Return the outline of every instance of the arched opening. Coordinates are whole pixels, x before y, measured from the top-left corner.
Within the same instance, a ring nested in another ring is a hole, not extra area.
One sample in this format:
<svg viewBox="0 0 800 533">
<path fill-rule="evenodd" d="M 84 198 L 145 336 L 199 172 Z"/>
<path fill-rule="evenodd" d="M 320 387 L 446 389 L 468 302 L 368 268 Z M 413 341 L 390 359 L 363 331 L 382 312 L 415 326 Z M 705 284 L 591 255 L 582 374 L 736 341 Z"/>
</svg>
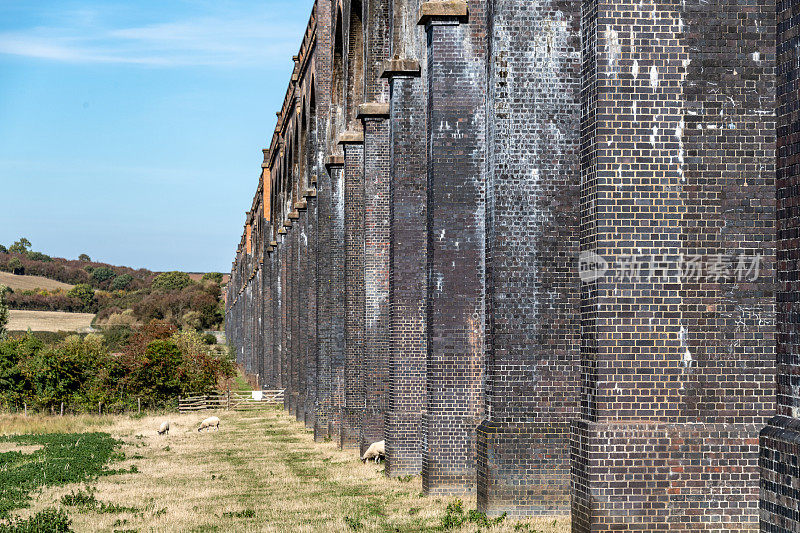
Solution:
<svg viewBox="0 0 800 533">
<path fill-rule="evenodd" d="M 344 38 L 343 34 L 342 13 L 340 8 L 337 12 L 334 47 L 333 62 L 333 70 L 331 110 L 331 122 L 334 127 L 333 136 L 344 129 L 344 49 L 343 44 Z"/>
<path fill-rule="evenodd" d="M 347 128 L 353 130 L 359 130 L 363 127 L 357 117 L 359 107 L 364 101 L 364 47 L 363 20 L 363 10 L 362 3 L 358 0 L 353 0 L 351 4 L 348 49 L 347 108 Z"/>
</svg>

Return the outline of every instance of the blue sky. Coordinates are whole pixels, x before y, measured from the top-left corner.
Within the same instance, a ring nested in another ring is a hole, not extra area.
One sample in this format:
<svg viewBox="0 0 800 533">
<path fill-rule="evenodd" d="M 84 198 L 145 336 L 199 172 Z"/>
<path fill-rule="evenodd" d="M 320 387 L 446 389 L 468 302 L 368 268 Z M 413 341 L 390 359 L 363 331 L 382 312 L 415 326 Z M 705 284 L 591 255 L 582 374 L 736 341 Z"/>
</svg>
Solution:
<svg viewBox="0 0 800 533">
<path fill-rule="evenodd" d="M 0 243 L 8 245 L 22 235 L 32 240 L 35 250 L 70 259 L 87 252 L 94 260 L 155 270 L 229 271 L 260 172 L 262 153 L 271 137 L 293 65 L 314 0 L 0 0 Z"/>
</svg>

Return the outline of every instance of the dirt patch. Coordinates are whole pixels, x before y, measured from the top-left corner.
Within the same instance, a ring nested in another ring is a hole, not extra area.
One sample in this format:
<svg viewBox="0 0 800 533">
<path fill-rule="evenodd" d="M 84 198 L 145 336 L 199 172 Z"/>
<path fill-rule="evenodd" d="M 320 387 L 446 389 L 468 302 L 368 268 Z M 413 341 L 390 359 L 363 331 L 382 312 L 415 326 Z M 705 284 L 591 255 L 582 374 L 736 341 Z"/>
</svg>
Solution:
<svg viewBox="0 0 800 533">
<path fill-rule="evenodd" d="M 42 449 L 44 447 L 37 445 L 21 445 L 14 443 L 7 442 L 5 443 L 0 443 L 0 454 L 8 453 L 13 452 L 19 452 L 28 455 L 32 454 Z"/>
</svg>

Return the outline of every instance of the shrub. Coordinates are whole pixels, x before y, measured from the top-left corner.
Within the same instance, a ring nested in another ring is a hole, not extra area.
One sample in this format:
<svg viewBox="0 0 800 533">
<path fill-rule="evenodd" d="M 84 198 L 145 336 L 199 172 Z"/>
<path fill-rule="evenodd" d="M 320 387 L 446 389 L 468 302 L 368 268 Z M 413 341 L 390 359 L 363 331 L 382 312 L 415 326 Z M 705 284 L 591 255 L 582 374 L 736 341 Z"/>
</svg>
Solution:
<svg viewBox="0 0 800 533">
<path fill-rule="evenodd" d="M 218 284 L 222 284 L 223 280 L 223 274 L 219 273 L 206 273 L 202 278 L 201 282 L 211 281 Z"/>
<path fill-rule="evenodd" d="M 155 290 L 168 291 L 178 291 L 184 289 L 193 283 L 189 275 L 182 272 L 174 271 L 165 273 L 164 273 L 156 277 L 152 284 L 152 288 Z"/>
<path fill-rule="evenodd" d="M 78 284 L 70 290 L 67 294 L 68 297 L 76 298 L 82 302 L 86 308 L 90 307 L 94 299 L 95 293 L 94 289 L 90 285 L 84 284 Z"/>
<path fill-rule="evenodd" d="M 97 282 L 100 283 L 107 281 L 116 277 L 117 274 L 111 269 L 107 267 L 98 267 L 93 270 L 91 274 L 93 279 Z"/>
<path fill-rule="evenodd" d="M 29 251 L 26 255 L 28 259 L 32 261 L 47 262 L 53 262 L 51 257 L 40 252 Z"/>
<path fill-rule="evenodd" d="M 6 300 L 7 287 L 3 285 L 0 285 L 0 339 L 4 338 L 6 333 L 6 327 L 8 322 L 9 316 L 9 311 L 8 306 Z"/>
<path fill-rule="evenodd" d="M 208 345 L 212 346 L 217 344 L 217 338 L 214 334 L 207 333 L 203 335 L 203 342 Z"/>
<path fill-rule="evenodd" d="M 134 280 L 133 276 L 129 274 L 122 274 L 122 275 L 115 277 L 110 286 L 110 290 L 117 291 L 125 290 Z"/>
<path fill-rule="evenodd" d="M 4 245 L 0 244 L 0 253 L 5 254 L 9 253 L 8 252 L 8 250 Z"/>
<path fill-rule="evenodd" d="M 80 254 L 78 258 L 79 261 L 84 262 L 91 262 L 91 259 L 89 255 L 85 254 Z"/>
</svg>

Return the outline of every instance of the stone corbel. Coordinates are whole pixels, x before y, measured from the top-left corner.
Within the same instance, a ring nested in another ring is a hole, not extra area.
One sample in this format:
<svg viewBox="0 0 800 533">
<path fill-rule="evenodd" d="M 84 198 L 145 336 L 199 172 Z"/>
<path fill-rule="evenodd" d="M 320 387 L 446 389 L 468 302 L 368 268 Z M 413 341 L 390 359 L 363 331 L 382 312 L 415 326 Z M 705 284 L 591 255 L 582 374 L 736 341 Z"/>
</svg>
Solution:
<svg viewBox="0 0 800 533">
<path fill-rule="evenodd" d="M 305 210 L 307 209 L 307 203 L 304 199 L 300 201 L 296 202 L 294 206 L 296 211 Z"/>
<path fill-rule="evenodd" d="M 466 0 L 437 0 L 423 3 L 420 9 L 419 18 L 419 24 L 424 25 L 434 21 L 448 21 L 467 22 L 469 15 L 468 6 Z"/>
<path fill-rule="evenodd" d="M 299 214 L 297 211 L 293 211 L 288 215 L 290 224 L 291 224 L 291 221 L 299 219 Z"/>
<path fill-rule="evenodd" d="M 331 168 L 338 167 L 344 167 L 344 156 L 340 155 L 332 154 L 327 159 L 325 165 L 327 170 L 330 171 Z"/>
<path fill-rule="evenodd" d="M 383 61 L 382 69 L 379 77 L 387 79 L 395 77 L 421 77 L 421 68 L 419 62 L 415 60 L 396 57 L 395 58 Z"/>
<path fill-rule="evenodd" d="M 347 131 L 340 134 L 338 144 L 342 145 L 351 144 L 363 144 L 364 140 L 364 136 L 363 132 L 353 131 Z"/>
<path fill-rule="evenodd" d="M 359 106 L 357 118 L 364 120 L 364 119 L 377 118 L 388 118 L 390 115 L 390 103 L 382 103 L 374 102 L 372 103 L 366 103 Z"/>
</svg>

